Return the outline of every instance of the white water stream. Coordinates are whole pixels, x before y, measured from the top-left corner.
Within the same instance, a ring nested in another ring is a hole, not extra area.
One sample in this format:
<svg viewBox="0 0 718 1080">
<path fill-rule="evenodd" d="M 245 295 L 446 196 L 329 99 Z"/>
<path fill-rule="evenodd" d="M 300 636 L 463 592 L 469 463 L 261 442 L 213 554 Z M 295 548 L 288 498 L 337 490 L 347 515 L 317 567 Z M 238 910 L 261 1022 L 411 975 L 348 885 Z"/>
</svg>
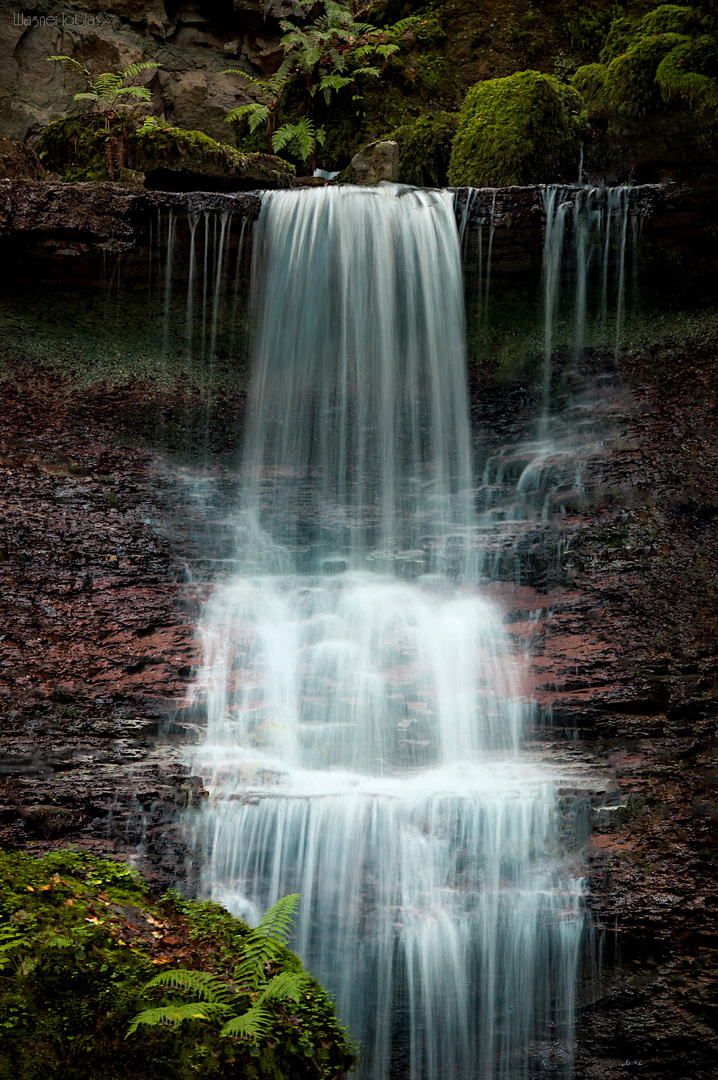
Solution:
<svg viewBox="0 0 718 1080">
<path fill-rule="evenodd" d="M 522 665 L 504 630 L 501 613 L 478 589 L 480 552 L 469 431 L 459 239 L 450 195 L 386 187 L 338 188 L 266 194 L 255 237 L 253 281 L 256 344 L 236 533 L 239 572 L 216 590 L 203 615 L 204 663 L 194 693 L 208 704 L 208 730 L 193 765 L 212 792 L 200 821 L 208 893 L 253 921 L 279 896 L 298 890 L 303 898 L 294 945 L 307 966 L 337 998 L 342 1018 L 362 1047 L 361 1075 L 368 1080 L 515 1080 L 543 1075 L 570 1076 L 575 986 L 583 921 L 580 883 L 562 860 L 556 777 L 520 754 L 520 739 L 528 708 L 523 702 Z"/>
</svg>

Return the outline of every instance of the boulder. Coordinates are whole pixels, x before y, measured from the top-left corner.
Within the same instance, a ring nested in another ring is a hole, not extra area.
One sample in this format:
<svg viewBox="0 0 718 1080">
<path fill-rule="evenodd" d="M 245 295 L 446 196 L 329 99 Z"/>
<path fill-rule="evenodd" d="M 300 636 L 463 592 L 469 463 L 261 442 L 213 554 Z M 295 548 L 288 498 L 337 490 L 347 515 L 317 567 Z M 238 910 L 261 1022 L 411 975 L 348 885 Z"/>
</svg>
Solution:
<svg viewBox="0 0 718 1080">
<path fill-rule="evenodd" d="M 397 141 L 376 141 L 362 148 L 352 159 L 350 165 L 340 179 L 360 185 L 372 185 L 383 181 L 398 182 L 399 176 L 400 147 Z"/>
<path fill-rule="evenodd" d="M 448 179 L 453 186 L 491 187 L 574 181 L 578 173 L 581 147 L 587 132 L 587 120 L 583 102 L 576 90 L 541 72 L 528 70 L 503 78 L 487 80 L 470 88 L 462 106 L 457 133 L 453 142 Z"/>
<path fill-rule="evenodd" d="M 13 180 L 17 179 L 40 180 L 45 177 L 45 170 L 40 159 L 34 149 L 22 142 L 14 141 L 3 137 L 0 141 L 0 179 L 6 179 Z"/>
</svg>

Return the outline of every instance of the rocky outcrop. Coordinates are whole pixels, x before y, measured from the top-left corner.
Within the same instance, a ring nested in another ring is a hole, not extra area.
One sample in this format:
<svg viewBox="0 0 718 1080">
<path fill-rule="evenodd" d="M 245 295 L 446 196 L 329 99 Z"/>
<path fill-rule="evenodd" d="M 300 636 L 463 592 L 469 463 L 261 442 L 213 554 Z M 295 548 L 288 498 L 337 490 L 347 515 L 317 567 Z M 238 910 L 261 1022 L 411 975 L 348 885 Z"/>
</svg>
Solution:
<svg viewBox="0 0 718 1080">
<path fill-rule="evenodd" d="M 152 112 L 179 127 L 200 130 L 222 141 L 232 133 L 224 118 L 232 108 L 249 100 L 242 92 L 250 77 L 275 71 L 281 59 L 279 18 L 297 14 L 298 5 L 291 3 L 264 4 L 259 0 L 238 0 L 223 11 L 189 0 L 170 6 L 158 0 L 37 0 L 21 8 L 2 0 L 0 10 L 4 30 L 0 40 L 0 132 L 13 139 L 26 139 L 36 134 L 52 120 L 74 110 L 73 95 L 83 88 L 76 76 L 44 59 L 53 54 L 70 54 L 95 74 L 149 58 L 163 64 L 159 70 L 147 73 L 146 83 L 152 91 Z M 222 75 L 227 67 L 238 68 L 244 75 Z"/>
<path fill-rule="evenodd" d="M 261 204 L 257 194 L 226 195 L 207 193 L 144 192 L 136 187 L 110 183 L 89 183 L 67 184 L 54 182 L 0 181 L 0 236 L 39 234 L 80 238 L 87 241 L 100 242 L 111 240 L 130 241 L 144 237 L 149 227 L 150 215 L 160 210 L 173 210 L 178 213 L 213 211 L 223 211 L 233 216 L 254 218 L 258 215 Z"/>
</svg>

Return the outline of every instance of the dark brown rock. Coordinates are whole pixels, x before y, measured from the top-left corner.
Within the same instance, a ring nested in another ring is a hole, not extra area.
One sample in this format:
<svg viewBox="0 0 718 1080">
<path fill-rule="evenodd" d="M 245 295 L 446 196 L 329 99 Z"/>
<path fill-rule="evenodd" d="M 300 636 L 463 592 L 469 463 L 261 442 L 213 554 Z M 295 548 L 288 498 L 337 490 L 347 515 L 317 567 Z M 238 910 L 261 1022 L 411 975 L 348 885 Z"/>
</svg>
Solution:
<svg viewBox="0 0 718 1080">
<path fill-rule="evenodd" d="M 0 142 L 0 179 L 15 180 L 19 179 L 42 180 L 45 175 L 45 170 L 36 152 L 24 143 L 2 138 Z"/>
<path fill-rule="evenodd" d="M 172 209 L 178 213 L 220 208 L 237 217 L 257 217 L 261 204 L 257 195 L 245 193 L 229 195 L 195 193 L 143 192 L 136 187 L 110 183 L 87 183 L 67 184 L 56 182 L 0 181 L 0 235 L 34 234 L 70 235 L 92 241 L 113 239 L 129 241 L 144 235 L 152 212 L 158 209 Z"/>
</svg>

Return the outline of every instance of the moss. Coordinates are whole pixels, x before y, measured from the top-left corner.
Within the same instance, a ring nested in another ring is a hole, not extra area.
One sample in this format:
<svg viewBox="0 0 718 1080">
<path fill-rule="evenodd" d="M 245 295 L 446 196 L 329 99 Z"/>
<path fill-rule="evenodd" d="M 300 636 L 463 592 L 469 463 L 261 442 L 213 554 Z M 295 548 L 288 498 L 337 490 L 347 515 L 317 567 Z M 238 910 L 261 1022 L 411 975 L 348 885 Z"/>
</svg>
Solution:
<svg viewBox="0 0 718 1080">
<path fill-rule="evenodd" d="M 615 115 L 637 120 L 658 112 L 665 106 L 679 102 L 696 112 L 714 117 L 718 106 L 718 40 L 708 31 L 710 23 L 696 8 L 676 5 L 662 5 L 639 20 L 622 18 L 614 21 L 601 56 L 601 63 L 580 67 L 571 83 L 583 94 L 591 115 Z"/>
<path fill-rule="evenodd" d="M 706 34 L 698 38 L 678 45 L 663 58 L 656 71 L 655 80 L 664 101 L 676 98 L 688 104 L 697 112 L 710 114 L 714 119 L 718 110 L 718 41 Z"/>
<path fill-rule="evenodd" d="M 161 968 L 172 965 L 207 970 L 231 981 L 248 928 L 217 904 L 190 902 L 174 896 L 153 902 L 140 878 L 123 864 L 69 851 L 55 851 L 42 858 L 0 851 L 0 1080 L 44 1080 L 52 1076 L 68 1080 L 187 1080 L 195 1076 L 260 1080 L 326 1080 L 343 1076 L 354 1058 L 327 995 L 316 982 L 299 1006 L 279 1007 L 272 1040 L 266 1039 L 254 1052 L 240 1039 L 221 1039 L 198 1021 L 179 1029 L 147 1028 L 126 1039 L 127 1021 L 148 1003 L 142 996 L 143 985 Z M 296 970 L 301 962 L 287 950 L 279 969 Z"/>
<path fill-rule="evenodd" d="M 241 176 L 250 171 L 264 167 L 279 186 L 288 186 L 293 175 L 290 167 L 279 159 L 241 152 L 233 147 L 216 141 L 202 132 L 180 129 L 159 121 L 145 127 L 145 117 L 114 117 L 106 124 L 102 118 L 93 115 L 77 118 L 66 118 L 53 122 L 43 130 L 36 147 L 44 166 L 60 175 L 64 181 L 103 181 L 116 178 L 121 169 L 131 169 L 146 173 L 166 169 L 217 177 Z"/>
<path fill-rule="evenodd" d="M 461 111 L 458 131 L 454 140 L 449 175 L 451 184 L 458 186 L 501 186 L 515 184 L 552 182 L 574 175 L 585 127 L 585 115 L 580 95 L 571 87 L 562 86 L 555 78 L 533 71 L 525 71 L 503 79 L 490 80 L 475 86 L 468 93 Z"/>
<path fill-rule="evenodd" d="M 452 142 L 458 127 L 458 114 L 442 112 L 420 117 L 410 124 L 403 125 L 386 137 L 399 143 L 400 151 L 399 182 L 420 186 L 445 186 L 448 182 L 448 173 Z"/>
<path fill-rule="evenodd" d="M 603 112 L 607 107 L 606 88 L 607 67 L 603 64 L 595 63 L 582 66 L 572 77 L 571 84 L 579 92 L 583 98 L 590 116 L 595 117 L 601 116 Z"/>
</svg>

